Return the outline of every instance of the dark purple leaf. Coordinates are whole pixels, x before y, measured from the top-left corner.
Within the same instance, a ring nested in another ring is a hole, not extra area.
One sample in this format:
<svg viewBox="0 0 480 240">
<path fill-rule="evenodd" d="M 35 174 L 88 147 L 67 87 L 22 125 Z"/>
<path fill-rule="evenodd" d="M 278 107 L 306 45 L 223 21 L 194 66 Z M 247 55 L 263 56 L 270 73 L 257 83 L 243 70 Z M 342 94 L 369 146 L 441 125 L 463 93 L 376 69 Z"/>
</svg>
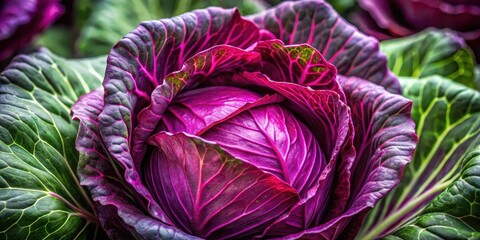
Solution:
<svg viewBox="0 0 480 240">
<path fill-rule="evenodd" d="M 338 93 L 344 102 L 344 94 L 336 79 L 337 70 L 332 64 L 328 63 L 316 49 L 306 44 L 285 46 L 280 40 L 271 40 L 257 43 L 253 51 L 259 52 L 262 58 L 262 72 L 270 77 L 269 78 L 275 81 L 296 83 L 300 85 L 312 87 L 313 89 L 332 90 Z"/>
<path fill-rule="evenodd" d="M 316 91 L 296 84 L 272 81 L 260 73 L 242 73 L 234 76 L 229 82 L 238 86 L 270 89 L 285 98 L 285 106 L 303 120 L 318 142 L 328 164 L 322 171 L 319 178 L 311 189 L 304 195 L 299 203 L 267 229 L 263 236 L 276 236 L 295 233 L 307 228 L 318 225 L 324 217 L 334 212 L 342 211 L 349 196 L 350 175 L 349 168 L 353 162 L 354 154 L 353 149 L 353 131 L 348 108 L 341 100 L 338 94 L 330 90 Z M 335 197 L 335 204 L 328 208 L 327 207 L 331 197 Z M 228 82 L 224 80 L 223 85 Z M 335 176 L 336 172 L 340 176 Z"/>
<path fill-rule="evenodd" d="M 271 32 L 278 38 L 288 44 L 309 44 L 316 48 L 323 56 L 337 68 L 339 74 L 359 77 L 383 86 L 389 91 L 395 93 L 400 93 L 400 86 L 397 79 L 388 69 L 385 56 L 379 50 L 378 41 L 373 38 L 365 36 L 344 20 L 326 3 L 322 1 L 299 1 L 297 2 L 289 2 L 283 3 L 267 11 L 251 17 L 261 29 L 265 29 Z"/>
<path fill-rule="evenodd" d="M 241 49 L 225 45 L 214 47 L 206 51 L 199 53 L 188 60 L 180 71 L 173 72 L 167 76 L 162 84 L 156 87 L 152 94 L 152 100 L 150 104 L 139 113 L 137 118 L 138 122 L 134 130 L 133 143 L 133 152 L 135 164 L 139 164 L 145 152 L 146 147 L 145 142 L 152 134 L 163 114 L 165 110 L 180 91 L 196 86 L 214 76 L 248 70 L 256 66 L 258 67 L 260 58 L 258 54 L 248 52 Z"/>
<path fill-rule="evenodd" d="M 122 175 L 118 172 L 122 167 L 111 161 L 100 138 L 98 131 L 98 117 L 103 107 L 103 89 L 98 89 L 83 96 L 76 102 L 72 108 L 72 112 L 73 118 L 80 121 L 80 125 L 76 143 L 76 147 L 80 154 L 79 167 L 79 175 L 81 184 L 89 189 L 93 199 L 96 203 L 97 217 L 110 238 L 115 239 L 130 239 L 140 237 L 146 239 L 170 238 L 171 239 L 196 239 L 196 237 L 188 235 L 181 231 L 171 226 L 165 224 L 143 213 L 139 207 L 139 202 L 134 198 L 135 194 L 130 194 L 131 188 L 126 185 Z"/>
<path fill-rule="evenodd" d="M 167 74 L 180 69 L 186 60 L 199 52 L 220 44 L 228 44 L 239 49 L 249 46 L 258 40 L 259 32 L 254 24 L 241 18 L 238 12 L 234 10 L 225 10 L 218 8 L 209 8 L 204 10 L 199 10 L 169 19 L 143 22 L 133 31 L 124 37 L 112 50 L 107 61 L 107 67 L 104 85 L 105 90 L 104 107 L 98 118 L 100 133 L 102 141 L 111 157 L 125 168 L 125 179 L 128 184 L 134 187 L 136 192 L 148 201 L 148 211 L 158 219 L 166 219 L 158 205 L 151 197 L 149 192 L 143 185 L 138 172 L 139 162 L 133 159 L 142 159 L 132 152 L 135 135 L 132 130 L 137 124 L 137 116 L 139 112 L 150 104 L 150 96 L 154 88 L 162 83 Z M 154 102 L 167 99 L 176 95 L 172 90 L 178 91 L 182 84 L 175 81 L 170 81 L 174 84 L 160 88 L 159 92 L 170 93 L 157 95 L 153 94 Z M 147 126 L 148 122 L 140 121 Z"/>
<path fill-rule="evenodd" d="M 223 86 L 217 87 L 209 87 L 192 90 L 179 94 L 169 106 L 160 119 L 162 127 L 158 130 L 163 130 L 174 133 L 183 132 L 196 135 L 212 124 L 230 117 L 233 114 L 248 103 L 253 103 L 262 97 L 254 92 L 239 88 Z"/>
<path fill-rule="evenodd" d="M 460 1 L 444 0 L 412 0 L 402 1 L 396 0 L 395 7 L 397 5 L 408 26 L 412 26 L 416 29 L 424 29 L 432 26 L 439 28 L 447 28 L 459 31 L 460 35 L 480 35 L 478 19 L 480 16 L 480 5 L 478 1 L 472 0 L 461 3 Z M 426 14 L 417 14 L 421 11 Z"/>
<path fill-rule="evenodd" d="M 389 34 L 390 35 L 397 36 L 404 36 L 416 33 L 407 27 L 394 20 L 394 12 L 399 12 L 397 7 L 394 9 L 390 8 L 396 5 L 396 1 L 389 2 L 382 0 L 359 0 L 359 6 L 364 9 L 368 12 L 359 11 L 359 14 L 355 16 L 355 20 L 361 26 L 359 26 L 362 31 L 379 39 L 382 40 L 390 38 Z M 383 33 L 382 29 L 389 29 Z M 379 26 L 379 29 L 375 29 Z"/>
<path fill-rule="evenodd" d="M 272 105 L 256 107 L 246 110 L 234 117 L 213 127 L 202 135 L 203 138 L 217 142 L 223 148 L 233 155 L 254 165 L 266 172 L 268 172 L 278 177 L 297 190 L 302 198 L 314 186 L 322 171 L 325 167 L 326 161 L 316 139 L 305 125 L 296 119 L 292 113 L 287 109 L 283 108 L 277 104 Z"/>
<path fill-rule="evenodd" d="M 472 0 L 397 0 L 390 1 L 383 0 L 358 0 L 359 5 L 362 9 L 355 14 L 353 19 L 362 31 L 379 39 L 382 40 L 407 36 L 417 33 L 429 27 L 445 29 L 447 28 L 454 31 L 465 40 L 468 44 L 476 53 L 479 56 L 478 48 L 480 47 L 480 26 L 478 19 L 480 16 L 480 5 L 478 1 Z"/>
<path fill-rule="evenodd" d="M 189 91 L 184 94 L 179 95 L 169 107 L 162 119 L 166 130 L 173 133 L 184 132 L 198 135 L 205 139 L 215 142 L 232 155 L 280 178 L 299 192 L 300 196 L 304 195 L 315 183 L 326 164 L 326 161 L 316 140 L 308 128 L 287 109 L 281 106 L 283 99 L 279 95 L 267 96 L 260 98 L 256 93 L 238 88 L 224 87 L 210 87 Z"/>
<path fill-rule="evenodd" d="M 233 239 L 248 238 L 262 232 L 264 228 L 298 201 L 299 197 L 295 190 L 287 184 L 276 177 L 260 170 L 254 166 L 230 155 L 213 143 L 207 142 L 200 138 L 178 134 L 172 135 L 162 132 L 155 135 L 150 139 L 149 143 L 155 146 L 151 151 L 145 171 L 145 178 L 148 186 L 159 203 L 165 210 L 176 226 L 191 234 L 205 238 L 218 239 Z"/>
<path fill-rule="evenodd" d="M 357 234 L 366 213 L 382 198 L 399 183 L 405 166 L 412 158 L 417 139 L 414 129 L 414 122 L 410 117 L 411 101 L 399 95 L 392 94 L 386 91 L 381 87 L 354 77 L 347 78 L 340 75 L 340 82 L 345 92 L 349 106 L 352 110 L 352 117 L 355 128 L 355 138 L 354 143 L 357 154 L 352 169 L 351 195 L 345 212 L 323 224 L 292 236 L 292 238 L 298 238 L 317 239 L 321 238 L 332 239 L 352 239 Z"/>
<path fill-rule="evenodd" d="M 63 13 L 63 9 L 58 0 L 25 0 L 21 1 L 15 0 L 3 0 L 0 4 L 0 61 L 6 59 L 25 46 L 32 40 L 34 36 L 41 32 L 51 24 L 57 18 Z"/>
</svg>

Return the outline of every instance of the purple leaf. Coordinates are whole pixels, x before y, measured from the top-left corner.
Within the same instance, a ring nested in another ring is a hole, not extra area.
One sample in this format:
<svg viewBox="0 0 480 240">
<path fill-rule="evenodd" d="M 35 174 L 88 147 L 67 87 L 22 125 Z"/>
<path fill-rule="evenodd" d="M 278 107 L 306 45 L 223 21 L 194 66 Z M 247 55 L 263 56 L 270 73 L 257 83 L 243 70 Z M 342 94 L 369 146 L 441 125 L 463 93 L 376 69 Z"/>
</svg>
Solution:
<svg viewBox="0 0 480 240">
<path fill-rule="evenodd" d="M 255 166 L 237 159 L 221 149 L 213 143 L 207 142 L 200 138 L 187 136 L 181 133 L 173 135 L 162 132 L 155 135 L 150 139 L 149 143 L 156 147 L 152 149 L 145 171 L 145 178 L 147 185 L 167 214 L 178 227 L 191 234 L 205 238 L 220 239 L 243 238 L 251 237 L 261 232 L 264 228 L 298 201 L 299 197 L 295 190 L 287 184 L 279 179 L 258 169 Z"/>
<path fill-rule="evenodd" d="M 367 212 L 382 198 L 399 183 L 405 166 L 412 158 L 417 140 L 414 123 L 410 117 L 411 101 L 399 95 L 392 94 L 386 91 L 381 87 L 357 78 L 340 76 L 339 80 L 345 92 L 349 105 L 352 110 L 352 117 L 355 128 L 355 138 L 354 142 L 357 153 L 352 169 L 352 177 L 350 198 L 345 212 L 323 224 L 290 237 L 299 238 L 316 239 L 320 238 L 333 239 L 351 239 L 355 237 Z"/>
<path fill-rule="evenodd" d="M 359 11 L 360 14 L 357 14 L 355 19 L 358 23 L 362 31 L 381 40 L 392 38 L 388 35 L 399 36 L 404 36 L 413 34 L 415 32 L 407 27 L 402 25 L 397 21 L 395 21 L 395 15 L 393 11 L 399 12 L 397 6 L 395 10 L 390 8 L 396 5 L 396 1 L 389 2 L 382 0 L 359 0 L 358 2 L 361 8 L 366 10 L 368 12 Z M 383 32 L 382 29 L 389 29 L 385 32 Z M 371 16 L 370 18 L 369 13 Z"/>
<path fill-rule="evenodd" d="M 239 71 L 250 70 L 255 67 L 258 67 L 260 58 L 258 54 L 245 51 L 241 49 L 225 45 L 221 45 L 197 54 L 186 62 L 180 71 L 173 72 L 166 77 L 162 85 L 157 86 L 152 93 L 152 102 L 138 114 L 137 118 L 138 122 L 134 130 L 133 143 L 133 152 L 135 164 L 139 164 L 145 152 L 146 146 L 145 141 L 152 135 L 152 131 L 155 129 L 165 110 L 181 90 L 194 87 L 207 80 L 218 75 L 227 74 L 232 74 Z"/>
<path fill-rule="evenodd" d="M 434 28 L 449 29 L 454 31 L 465 40 L 472 49 L 476 51 L 477 57 L 480 44 L 480 26 L 477 21 L 480 16 L 480 5 L 478 1 L 472 0 L 407 0 L 403 1 L 395 0 L 391 1 L 381 0 L 359 0 L 358 3 L 361 8 L 353 17 L 353 19 L 362 31 L 379 39 L 382 40 L 407 36 L 417 33 L 429 27 Z"/>
<path fill-rule="evenodd" d="M 337 68 L 339 74 L 359 77 L 383 86 L 389 91 L 395 93 L 401 93 L 399 84 L 397 79 L 388 69 L 385 56 L 379 50 L 378 41 L 373 38 L 365 36 L 345 21 L 326 3 L 322 1 L 300 1 L 296 2 L 289 2 L 283 3 L 269 10 L 250 17 L 261 29 L 265 29 L 271 32 L 278 38 L 288 44 L 309 44 L 316 48 L 323 56 Z"/>
<path fill-rule="evenodd" d="M 202 135 L 203 138 L 217 142 L 223 148 L 233 155 L 254 165 L 266 172 L 268 172 L 280 178 L 298 191 L 300 196 L 304 196 L 315 184 L 326 164 L 326 161 L 320 148 L 315 138 L 310 131 L 302 122 L 298 121 L 288 109 L 282 108 L 279 104 L 270 105 L 251 108 L 246 110 L 229 120 L 216 125 Z"/>
<path fill-rule="evenodd" d="M 80 178 L 81 184 L 89 189 L 92 197 L 96 204 L 97 216 L 103 228 L 112 239 L 132 239 L 140 236 L 146 239 L 162 238 L 189 239 L 196 239 L 196 237 L 188 235 L 178 229 L 163 223 L 143 213 L 139 207 L 137 199 L 131 197 L 136 195 L 131 193 L 132 189 L 127 185 L 118 171 L 122 167 L 111 161 L 101 140 L 98 131 L 98 117 L 103 107 L 103 89 L 98 89 L 88 94 L 84 95 L 76 102 L 72 108 L 72 112 L 73 118 L 80 121 L 80 125 L 76 143 L 76 147 L 80 154 L 79 167 L 78 173 Z"/>
<path fill-rule="evenodd" d="M 217 87 L 202 88 L 189 91 L 179 94 L 169 106 L 160 119 L 162 125 L 159 129 L 174 133 L 183 132 L 196 135 L 215 122 L 220 121 L 230 116 L 239 109 L 247 104 L 257 101 L 261 96 L 254 92 L 239 88 L 222 86 Z"/>
<path fill-rule="evenodd" d="M 217 8 L 210 8 L 184 14 L 175 18 L 143 22 L 133 31 L 124 37 L 112 50 L 107 61 L 107 66 L 105 80 L 103 84 L 105 91 L 104 108 L 98 118 L 99 122 L 100 135 L 109 155 L 125 168 L 125 178 L 127 183 L 134 187 L 135 191 L 148 201 L 148 211 L 158 219 L 166 219 L 158 205 L 151 197 L 149 192 L 143 185 L 138 173 L 139 162 L 133 159 L 141 159 L 142 156 L 136 157 L 132 151 L 136 136 L 132 129 L 137 125 L 137 116 L 139 112 L 150 104 L 150 96 L 154 88 L 162 83 L 167 74 L 180 69 L 186 60 L 199 52 L 220 44 L 228 44 L 234 47 L 243 48 L 249 46 L 258 40 L 260 30 L 252 23 L 242 19 L 237 11 Z M 157 100 L 173 97 L 176 93 L 170 91 L 177 91 L 181 88 L 178 82 L 174 82 L 175 86 L 167 86 L 159 91 L 168 91 L 170 95 L 156 95 Z"/>
<path fill-rule="evenodd" d="M 63 13 L 63 9 L 58 0 L 26 0 L 22 1 L 12 0 L 3 0 L 0 4 L 0 61 L 6 59 L 25 46 L 32 40 L 34 36 L 41 32 L 51 24 L 57 18 Z"/>
<path fill-rule="evenodd" d="M 308 128 L 287 109 L 281 106 L 283 99 L 278 95 L 260 97 L 251 91 L 230 87 L 208 87 L 186 92 L 178 96 L 168 109 L 166 113 L 162 118 L 166 130 L 173 133 L 184 132 L 197 135 L 207 140 L 213 141 L 234 156 L 280 178 L 299 192 L 301 197 L 314 185 L 326 163 L 324 156 L 315 138 Z"/>
<path fill-rule="evenodd" d="M 290 83 L 272 81 L 260 73 L 245 73 L 234 75 L 230 82 L 239 86 L 269 89 L 284 97 L 286 107 L 300 117 L 317 140 L 328 164 L 323 170 L 312 188 L 304 195 L 299 203 L 267 229 L 262 236 L 275 236 L 299 232 L 306 228 L 318 225 L 330 212 L 337 212 L 343 210 L 349 195 L 349 182 L 350 177 L 349 167 L 353 162 L 354 155 L 353 146 L 353 131 L 349 111 L 346 105 L 341 101 L 338 94 L 330 90 L 317 91 L 298 85 Z M 331 197 L 337 197 L 342 194 L 334 206 L 327 207 Z"/>
<path fill-rule="evenodd" d="M 259 52 L 262 58 L 262 72 L 268 75 L 271 80 L 283 82 L 292 82 L 304 86 L 308 86 L 314 89 L 332 90 L 338 93 L 344 102 L 344 95 L 342 90 L 336 79 L 337 70 L 332 64 L 328 63 L 318 51 L 310 46 L 305 44 L 299 45 L 292 45 L 284 46 L 280 40 L 271 40 L 257 43 L 253 51 Z"/>
<path fill-rule="evenodd" d="M 410 116 L 412 102 L 404 97 L 386 92 L 382 88 L 366 82 L 364 80 L 353 77 L 348 78 L 340 77 L 341 84 L 347 95 L 349 105 L 352 111 L 352 118 L 355 128 L 355 136 L 354 143 L 357 153 L 357 157 L 353 169 L 353 178 L 357 180 L 352 186 L 352 192 L 353 196 L 357 196 L 360 191 L 368 186 L 368 176 L 366 173 L 374 174 L 378 167 L 387 161 L 394 162 L 398 165 L 404 165 L 411 159 L 417 139 L 414 129 L 415 125 Z M 397 176 L 401 175 L 400 171 Z M 400 180 L 395 178 L 396 181 Z"/>
<path fill-rule="evenodd" d="M 144 22 L 115 46 L 110 55 L 104 84 L 105 92 L 101 107 L 93 106 L 86 100 L 81 100 L 73 112 L 83 120 L 77 146 L 82 155 L 82 183 L 89 188 L 98 204 L 99 216 L 107 230 L 122 226 L 140 238 L 187 238 L 191 235 L 207 238 L 268 238 L 277 237 L 298 238 L 351 238 L 356 234 L 365 214 L 374 204 L 397 184 L 405 163 L 409 161 L 416 141 L 413 124 L 409 116 L 410 102 L 389 92 L 399 92 L 398 80 L 388 71 L 384 56 L 378 51 L 378 42 L 359 33 L 345 22 L 326 4 L 320 1 L 304 1 L 296 3 L 286 3 L 253 18 L 262 31 L 252 22 L 242 19 L 236 11 L 213 8 L 195 11 L 172 19 Z M 337 71 L 354 77 L 339 82 L 336 77 Z M 387 90 L 359 78 L 383 85 Z M 107 223 L 109 214 L 114 216 L 111 223 Z M 95 99 L 97 93 L 84 97 Z M 338 68 L 326 61 L 322 54 Z"/>
</svg>

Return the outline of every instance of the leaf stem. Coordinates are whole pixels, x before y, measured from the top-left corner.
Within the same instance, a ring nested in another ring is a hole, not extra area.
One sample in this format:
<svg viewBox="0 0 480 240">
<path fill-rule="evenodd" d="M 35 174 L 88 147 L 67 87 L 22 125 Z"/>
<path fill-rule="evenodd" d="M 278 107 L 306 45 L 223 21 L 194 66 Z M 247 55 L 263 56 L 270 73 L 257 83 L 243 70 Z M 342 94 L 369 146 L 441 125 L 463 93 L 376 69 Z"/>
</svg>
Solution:
<svg viewBox="0 0 480 240">
<path fill-rule="evenodd" d="M 425 192 L 417 198 L 399 209 L 394 213 L 390 215 L 385 219 L 377 226 L 375 227 L 364 236 L 361 237 L 361 239 L 372 239 L 380 237 L 378 235 L 382 233 L 387 229 L 393 224 L 400 219 L 410 211 L 414 209 L 419 203 L 443 190 L 450 185 L 451 181 L 448 181 L 436 186 L 428 191 Z M 405 219 L 400 222 L 396 225 L 400 225 L 410 219 Z"/>
<path fill-rule="evenodd" d="M 416 173 L 420 173 L 417 175 L 422 175 L 425 171 L 431 161 L 443 142 L 442 139 L 445 139 L 448 134 L 453 129 L 459 125 L 470 116 L 464 116 L 456 122 L 447 127 L 442 131 L 441 135 L 437 137 L 437 139 L 432 147 L 426 158 L 422 160 L 420 167 L 417 169 Z M 416 180 L 412 179 L 404 189 L 398 200 L 398 201 L 394 208 L 398 208 L 404 201 L 407 198 L 408 194 L 412 192 L 414 187 L 417 182 Z M 432 109 L 436 102 L 432 102 L 428 108 L 428 113 Z M 416 195 L 420 192 L 418 187 L 414 195 Z M 421 127 L 417 127 L 417 132 L 421 132 L 420 128 Z M 430 177 L 435 175 L 436 174 L 431 174 Z M 414 162 L 416 159 L 414 155 Z M 443 163 L 446 160 L 442 160 Z"/>
<path fill-rule="evenodd" d="M 69 207 L 76 212 L 78 213 L 72 215 L 77 215 L 82 217 L 86 219 L 89 222 L 91 222 L 98 225 L 100 224 L 96 216 L 95 216 L 89 212 L 82 208 L 78 207 L 74 205 L 64 198 L 56 193 L 52 192 L 48 192 L 48 194 L 60 200 L 66 204 Z"/>
</svg>

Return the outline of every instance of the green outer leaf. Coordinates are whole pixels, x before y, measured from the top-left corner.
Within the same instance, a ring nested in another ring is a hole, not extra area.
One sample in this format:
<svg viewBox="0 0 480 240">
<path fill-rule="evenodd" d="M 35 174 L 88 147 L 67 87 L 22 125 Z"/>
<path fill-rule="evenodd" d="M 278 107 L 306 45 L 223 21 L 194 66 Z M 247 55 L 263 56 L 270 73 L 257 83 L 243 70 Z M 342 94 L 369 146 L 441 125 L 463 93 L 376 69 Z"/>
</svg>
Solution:
<svg viewBox="0 0 480 240">
<path fill-rule="evenodd" d="M 474 151 L 469 154 L 463 161 L 464 165 L 460 178 L 456 181 L 432 201 L 428 205 L 423 212 L 408 224 L 398 229 L 385 239 L 436 239 L 440 238 L 447 239 L 480 239 L 480 145 L 477 145 Z"/>
<path fill-rule="evenodd" d="M 400 79 L 403 90 L 403 95 L 413 100 L 412 117 L 417 125 L 417 134 L 419 139 L 413 160 L 405 169 L 404 177 L 398 187 L 379 203 L 370 213 L 365 222 L 359 239 L 367 239 L 380 236 L 387 233 L 414 216 L 432 199 L 446 188 L 460 175 L 461 161 L 471 150 L 475 146 L 480 143 L 480 96 L 479 92 L 438 76 L 432 76 L 424 79 Z"/>
<path fill-rule="evenodd" d="M 53 26 L 46 30 L 39 36 L 35 42 L 35 45 L 41 46 L 49 49 L 55 54 L 60 56 L 69 57 L 73 55 L 71 47 L 73 41 L 73 37 L 71 31 L 67 27 L 61 26 Z"/>
<path fill-rule="evenodd" d="M 141 22 L 147 20 L 155 20 L 163 18 L 168 18 L 199 8 L 205 8 L 209 6 L 220 6 L 226 8 L 238 7 L 242 14 L 250 14 L 258 12 L 265 9 L 266 5 L 262 4 L 260 0 L 237 0 L 235 1 L 225 0 L 126 0 L 100 0 L 95 6 L 91 15 L 80 35 L 77 45 L 79 52 L 89 56 L 93 56 L 99 54 L 107 54 L 114 45 L 125 35 L 134 29 Z"/>
<path fill-rule="evenodd" d="M 78 124 L 70 119 L 69 110 L 78 97 L 100 85 L 105 67 L 105 57 L 85 60 L 66 60 L 55 56 L 47 50 L 43 49 L 35 54 L 18 56 L 0 75 L 0 239 L 15 239 L 92 238 L 96 232 L 95 217 L 91 214 L 93 206 L 84 190 L 79 184 L 76 174 L 78 154 L 74 147 Z"/>
<path fill-rule="evenodd" d="M 463 84 L 469 87 L 476 88 L 474 81 L 474 72 L 475 62 L 472 50 L 465 44 L 464 40 L 450 32 L 430 29 L 415 35 L 404 38 L 385 41 L 381 42 L 381 50 L 387 55 L 389 68 L 398 76 L 421 78 L 433 75 L 439 75 L 452 80 Z"/>
<path fill-rule="evenodd" d="M 475 68 L 475 82 L 477 89 L 480 89 L 480 65 L 477 65 Z"/>
<path fill-rule="evenodd" d="M 337 12 L 344 17 L 346 17 L 346 15 L 345 14 L 351 11 L 352 11 L 355 6 L 355 0 L 327 0 Z"/>
</svg>

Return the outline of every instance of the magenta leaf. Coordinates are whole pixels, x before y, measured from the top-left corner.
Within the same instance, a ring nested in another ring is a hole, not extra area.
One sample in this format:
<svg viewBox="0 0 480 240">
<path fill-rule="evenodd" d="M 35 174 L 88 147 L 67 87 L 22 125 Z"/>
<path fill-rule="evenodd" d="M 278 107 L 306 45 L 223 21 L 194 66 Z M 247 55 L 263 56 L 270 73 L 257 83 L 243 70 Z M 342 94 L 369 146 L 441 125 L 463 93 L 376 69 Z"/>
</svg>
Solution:
<svg viewBox="0 0 480 240">
<path fill-rule="evenodd" d="M 203 138 L 217 142 L 223 148 L 233 155 L 250 163 L 255 166 L 280 178 L 298 191 L 301 196 L 304 196 L 308 190 L 313 187 L 321 172 L 326 165 L 326 161 L 316 139 L 305 125 L 296 119 L 292 113 L 287 109 L 283 108 L 278 104 L 271 104 L 271 105 L 256 107 L 246 110 L 234 117 L 213 127 L 208 131 L 201 135 Z"/>
<path fill-rule="evenodd" d="M 347 204 L 345 211 L 338 216 L 323 224 L 290 237 L 301 238 L 351 239 L 355 237 L 367 212 L 382 198 L 400 182 L 405 165 L 411 160 L 417 139 L 414 129 L 414 122 L 410 117 L 411 101 L 399 95 L 389 93 L 381 87 L 360 79 L 352 77 L 348 78 L 341 76 L 340 82 L 346 94 L 347 100 L 352 111 L 352 117 L 355 128 L 355 138 L 354 142 L 357 153 L 352 169 L 352 179 L 350 192 L 351 196 Z"/>
<path fill-rule="evenodd" d="M 60 5 L 59 0 L 30 0 L 26 1 L 8 0 L 3 0 L 0 4 L 0 61 L 8 58 L 31 42 L 34 37 L 41 32 L 56 20 L 63 12 L 63 7 Z"/>
<path fill-rule="evenodd" d="M 323 56 L 337 68 L 339 74 L 359 77 L 383 86 L 389 91 L 395 93 L 400 93 L 400 86 L 395 76 L 388 70 L 386 58 L 380 51 L 378 41 L 361 33 L 354 27 L 341 18 L 328 4 L 323 1 L 300 1 L 296 2 L 285 2 L 269 10 L 250 17 L 262 29 L 266 29 L 272 33 L 286 44 L 309 44 L 316 48 Z"/>
<path fill-rule="evenodd" d="M 256 86 L 268 89 L 284 97 L 286 107 L 300 117 L 317 140 L 328 165 L 323 168 L 319 178 L 315 182 L 313 187 L 303 195 L 301 201 L 286 214 L 278 219 L 273 225 L 268 228 L 262 236 L 277 236 L 295 233 L 307 228 L 318 225 L 331 212 L 337 212 L 344 207 L 349 195 L 348 191 L 350 178 L 349 166 L 353 163 L 354 154 L 353 149 L 353 129 L 348 108 L 341 100 L 338 94 L 330 90 L 317 91 L 298 85 L 290 83 L 270 81 L 265 75 L 258 73 L 243 73 L 234 76 L 230 82 L 246 87 Z M 336 201 L 337 205 L 329 207 L 330 198 L 339 195 L 344 196 Z M 334 176 L 337 171 L 338 176 Z"/>
<path fill-rule="evenodd" d="M 407 0 L 403 1 L 397 0 L 390 1 L 382 0 L 359 0 L 358 3 L 361 9 L 354 14 L 353 19 L 360 29 L 360 30 L 381 40 L 403 37 L 412 35 L 428 28 L 450 29 L 448 31 L 453 31 L 466 41 L 469 46 L 475 51 L 478 57 L 478 50 L 480 46 L 480 30 L 478 22 L 480 15 L 480 5 L 478 1 L 470 0 Z"/>
<path fill-rule="evenodd" d="M 299 197 L 295 190 L 287 184 L 276 177 L 260 170 L 254 166 L 232 156 L 211 142 L 207 142 L 197 137 L 192 137 L 181 133 L 173 135 L 163 132 L 155 134 L 148 142 L 155 146 L 151 151 L 150 157 L 145 169 L 145 181 L 157 200 L 178 228 L 197 236 L 212 239 L 231 239 L 248 238 L 260 233 L 267 226 L 298 201 Z"/>
<path fill-rule="evenodd" d="M 158 220 L 144 214 L 139 207 L 138 198 L 134 198 L 135 194 L 131 194 L 132 188 L 128 186 L 123 177 L 118 171 L 123 167 L 110 159 L 101 140 L 98 130 L 98 117 L 103 107 L 103 89 L 98 89 L 88 94 L 84 95 L 76 102 L 72 108 L 72 112 L 73 118 L 80 121 L 79 130 L 76 143 L 76 147 L 80 154 L 79 167 L 79 173 L 81 184 L 89 189 L 92 197 L 96 204 L 97 216 L 103 228 L 112 239 L 131 239 L 140 236 L 145 239 L 162 238 L 189 239 L 196 239 L 196 237 L 187 234 L 174 227 L 165 224 Z"/>
<path fill-rule="evenodd" d="M 291 82 L 299 84 L 303 86 L 308 86 L 314 89 L 327 89 L 332 90 L 338 93 L 343 97 L 343 92 L 340 86 L 336 80 L 337 71 L 335 67 L 324 59 L 322 55 L 314 48 L 306 44 L 285 46 L 280 40 L 271 40 L 269 41 L 260 41 L 254 48 L 254 52 L 259 52 L 262 58 L 262 72 L 267 74 L 269 78 L 275 81 L 286 82 Z"/>
<path fill-rule="evenodd" d="M 222 86 L 216 87 L 209 87 L 192 90 L 179 94 L 169 106 L 160 119 L 161 129 L 172 133 L 183 132 L 196 135 L 215 122 L 220 121 L 228 117 L 247 104 L 257 101 L 261 96 L 254 92 L 239 88 Z"/>
<path fill-rule="evenodd" d="M 257 27 L 252 23 L 242 19 L 237 11 L 217 8 L 210 8 L 184 14 L 175 18 L 144 22 L 133 31 L 125 36 L 112 50 L 107 61 L 106 75 L 103 85 L 105 90 L 104 107 L 98 118 L 101 138 L 111 158 L 120 163 L 125 170 L 125 178 L 127 183 L 134 187 L 137 193 L 148 202 L 148 209 L 151 214 L 159 219 L 167 219 L 142 183 L 138 173 L 139 162 L 133 159 L 141 159 L 142 156 L 136 156 L 135 151 L 141 152 L 143 146 L 139 146 L 139 150 L 132 150 L 136 139 L 134 128 L 137 124 L 138 113 L 151 103 L 150 95 L 155 88 L 161 84 L 166 75 L 181 68 L 185 61 L 199 52 L 220 44 L 228 44 L 237 49 L 244 48 L 257 41 L 259 36 Z M 154 101 L 175 96 L 173 90 L 178 91 L 181 87 L 179 82 L 173 82 L 174 86 L 164 86 L 159 91 L 174 95 L 153 95 Z M 146 125 L 150 122 L 138 121 Z"/>
<path fill-rule="evenodd" d="M 354 238 L 366 213 L 398 183 L 405 165 L 411 158 L 416 140 L 413 123 L 409 116 L 411 102 L 395 94 L 400 91 L 398 81 L 387 68 L 384 56 L 378 51 L 378 41 L 363 35 L 344 21 L 322 0 L 285 3 L 252 18 L 256 23 L 241 18 L 237 11 L 212 8 L 191 12 L 172 19 L 144 22 L 115 46 L 110 54 L 104 84 L 104 99 L 96 92 L 81 99 L 74 108 L 74 115 L 82 121 L 77 146 L 82 156 L 82 183 L 89 188 L 98 206 L 100 220 L 110 236 L 141 238 L 187 238 L 194 236 L 211 239 L 250 238 L 298 238 L 325 239 Z M 115 227 L 131 232 L 132 236 L 118 236 L 111 232 Z"/>
<path fill-rule="evenodd" d="M 207 140 L 213 141 L 234 156 L 280 178 L 299 192 L 301 197 L 314 185 L 326 163 L 325 159 L 316 139 L 309 129 L 291 113 L 289 109 L 282 107 L 283 98 L 278 95 L 267 95 L 261 98 L 256 94 L 250 91 L 232 87 L 219 86 L 202 88 L 181 94 L 169 107 L 162 119 L 166 130 L 173 133 L 184 132 L 197 135 Z"/>
<path fill-rule="evenodd" d="M 151 94 L 152 98 L 150 105 L 143 109 L 138 115 L 138 123 L 134 130 L 133 143 L 133 152 L 135 164 L 139 164 L 145 152 L 146 146 L 145 142 L 152 134 L 152 132 L 156 127 L 164 112 L 180 91 L 197 86 L 213 77 L 220 75 L 233 73 L 251 69 L 257 67 L 260 59 L 258 54 L 245 51 L 241 49 L 225 45 L 220 45 L 199 53 L 188 60 L 183 66 L 181 70 L 169 74 L 161 85 L 157 86 Z"/>
</svg>

